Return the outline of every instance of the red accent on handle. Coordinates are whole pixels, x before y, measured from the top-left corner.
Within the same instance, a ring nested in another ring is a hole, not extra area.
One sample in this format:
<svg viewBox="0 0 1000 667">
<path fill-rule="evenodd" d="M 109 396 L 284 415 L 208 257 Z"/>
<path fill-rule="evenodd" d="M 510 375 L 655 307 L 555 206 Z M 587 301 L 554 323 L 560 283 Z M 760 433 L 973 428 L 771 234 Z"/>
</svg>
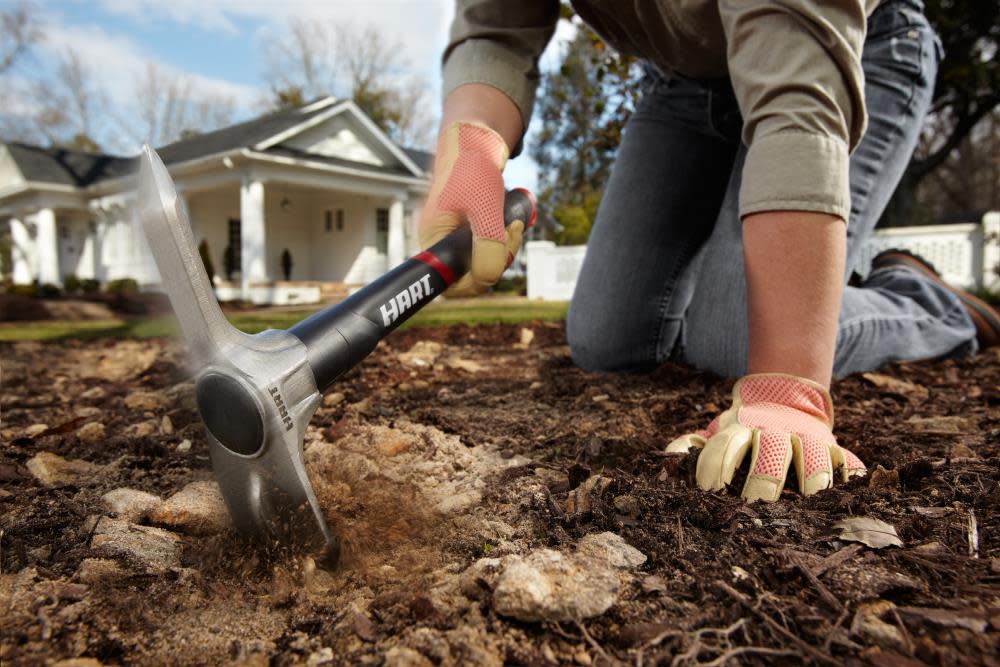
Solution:
<svg viewBox="0 0 1000 667">
<path fill-rule="evenodd" d="M 428 251 L 423 251 L 412 257 L 414 259 L 427 265 L 436 271 L 445 282 L 449 286 L 455 282 L 455 277 L 451 269 L 433 254 Z"/>
</svg>

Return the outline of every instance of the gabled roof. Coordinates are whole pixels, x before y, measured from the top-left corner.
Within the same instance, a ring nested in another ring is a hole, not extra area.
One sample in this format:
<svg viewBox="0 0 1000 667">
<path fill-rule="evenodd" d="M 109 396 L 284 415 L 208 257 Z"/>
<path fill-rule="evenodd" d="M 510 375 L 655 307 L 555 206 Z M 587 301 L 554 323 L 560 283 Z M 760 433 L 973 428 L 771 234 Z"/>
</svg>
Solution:
<svg viewBox="0 0 1000 667">
<path fill-rule="evenodd" d="M 254 145 L 288 130 L 326 112 L 335 101 L 332 97 L 303 106 L 280 111 L 172 143 L 157 149 L 157 152 L 166 165 L 183 162 Z"/>
<path fill-rule="evenodd" d="M 100 180 L 124 175 L 131 171 L 133 159 L 103 154 L 97 154 L 58 148 L 44 148 L 18 143 L 10 143 L 5 146 L 26 181 L 78 187 L 85 187 Z"/>
<path fill-rule="evenodd" d="M 329 97 L 292 109 L 283 110 L 172 143 L 156 150 L 167 166 L 251 147 L 261 152 L 349 167 L 377 173 L 413 176 L 429 171 L 433 157 L 430 153 L 397 145 L 372 123 L 351 100 L 339 101 Z M 86 187 L 100 181 L 126 175 L 134 169 L 135 159 L 109 155 L 8 143 L 7 148 L 26 181 L 77 187 Z M 283 138 L 297 133 L 298 129 L 321 123 L 324 119 L 343 110 L 354 112 L 402 164 L 398 166 L 385 167 L 343 159 L 310 154 L 281 144 Z"/>
</svg>

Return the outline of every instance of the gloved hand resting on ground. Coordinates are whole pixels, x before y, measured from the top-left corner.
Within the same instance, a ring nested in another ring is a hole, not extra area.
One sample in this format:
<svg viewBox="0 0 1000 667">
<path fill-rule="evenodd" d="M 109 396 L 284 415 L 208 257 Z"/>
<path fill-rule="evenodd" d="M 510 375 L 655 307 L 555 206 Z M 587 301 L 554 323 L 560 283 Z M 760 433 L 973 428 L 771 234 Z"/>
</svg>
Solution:
<svg viewBox="0 0 1000 667">
<path fill-rule="evenodd" d="M 833 435 L 833 405 L 828 391 L 820 385 L 807 379 L 781 374 L 754 374 L 741 379 L 734 385 L 732 406 L 713 420 L 706 430 L 678 437 L 667 446 L 667 452 L 682 453 L 695 446 L 703 449 L 697 461 L 696 478 L 700 489 L 714 491 L 728 485 L 749 450 L 751 456 L 749 473 L 741 494 L 748 500 L 774 501 L 779 498 L 791 463 L 795 463 L 800 490 L 804 496 L 832 486 L 835 468 L 843 481 L 866 472 L 864 464 L 851 452 L 838 446 Z"/>
<path fill-rule="evenodd" d="M 507 144 L 499 134 L 485 125 L 477 123 L 456 122 L 445 128 L 439 136 L 432 186 L 418 225 L 418 234 L 421 247 L 427 249 L 457 227 L 463 220 L 467 220 L 473 233 L 473 249 L 469 272 L 451 287 L 449 295 L 471 295 L 483 293 L 497 281 L 512 261 L 521 244 L 524 228 L 524 221 L 516 221 L 504 228 L 503 212 L 505 192 L 502 171 L 508 156 Z"/>
</svg>

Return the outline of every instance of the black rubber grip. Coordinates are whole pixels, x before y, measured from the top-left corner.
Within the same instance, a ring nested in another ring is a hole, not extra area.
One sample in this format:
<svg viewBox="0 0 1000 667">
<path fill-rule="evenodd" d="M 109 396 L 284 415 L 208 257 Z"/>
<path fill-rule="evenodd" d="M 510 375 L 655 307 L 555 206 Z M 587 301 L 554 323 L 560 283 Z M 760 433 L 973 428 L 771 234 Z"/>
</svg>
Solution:
<svg viewBox="0 0 1000 667">
<path fill-rule="evenodd" d="M 430 248 L 408 259 L 381 277 L 356 292 L 344 301 L 316 313 L 296 324 L 288 330 L 306 345 L 311 368 L 320 392 L 330 386 L 338 377 L 364 359 L 375 347 L 380 340 L 430 302 L 468 271 L 472 247 L 472 235 L 468 225 L 463 225 Z M 506 192 L 504 210 L 505 226 L 519 219 L 528 227 L 535 223 L 535 201 L 527 190 L 517 189 Z"/>
</svg>

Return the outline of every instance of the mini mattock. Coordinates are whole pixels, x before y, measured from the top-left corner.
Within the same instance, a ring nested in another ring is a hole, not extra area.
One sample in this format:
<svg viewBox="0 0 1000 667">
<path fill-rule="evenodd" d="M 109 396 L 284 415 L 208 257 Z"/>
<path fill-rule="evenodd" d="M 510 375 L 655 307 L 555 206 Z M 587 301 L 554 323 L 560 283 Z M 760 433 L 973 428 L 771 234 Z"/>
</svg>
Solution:
<svg viewBox="0 0 1000 667">
<path fill-rule="evenodd" d="M 344 301 L 313 314 L 287 330 L 268 330 L 252 336 L 237 330 L 223 315 L 196 247 L 186 213 L 165 166 L 153 149 L 145 146 L 141 159 L 138 202 L 139 215 L 163 284 L 179 323 L 196 372 L 195 387 L 197 407 L 206 427 L 213 470 L 238 532 L 280 540 L 302 535 L 323 548 L 322 559 L 328 566 L 336 563 L 340 546 L 320 509 L 303 465 L 303 435 L 325 389 L 369 354 L 378 342 L 467 272 L 473 239 L 468 225 L 461 226 L 437 244 L 407 260 Z M 511 190 L 505 198 L 504 222 L 523 220 L 529 227 L 535 219 L 534 200 L 526 190 Z"/>
</svg>

